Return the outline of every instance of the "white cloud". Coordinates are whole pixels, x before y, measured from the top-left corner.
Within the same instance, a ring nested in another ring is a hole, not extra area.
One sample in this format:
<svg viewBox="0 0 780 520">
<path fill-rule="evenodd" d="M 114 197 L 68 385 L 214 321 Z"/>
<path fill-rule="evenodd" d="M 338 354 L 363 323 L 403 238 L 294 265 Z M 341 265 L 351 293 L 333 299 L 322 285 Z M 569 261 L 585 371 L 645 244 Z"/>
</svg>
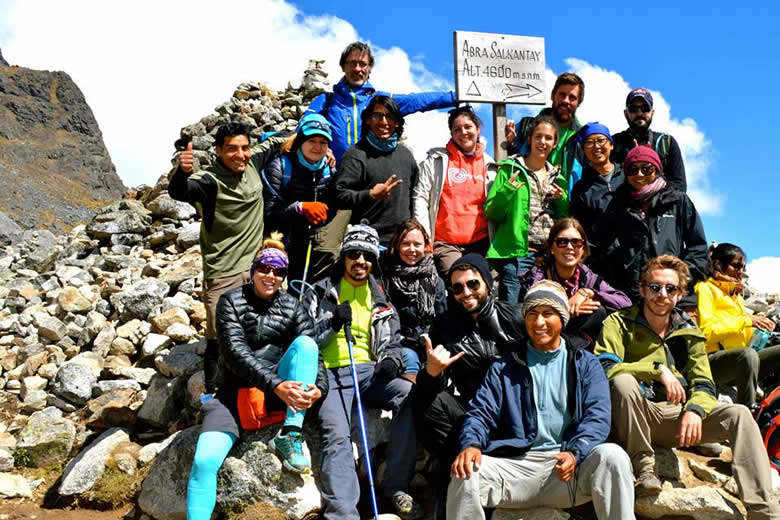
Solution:
<svg viewBox="0 0 780 520">
<path fill-rule="evenodd" d="M 755 293 L 780 294 L 780 257 L 760 257 L 749 262 L 747 268 L 747 273 L 749 276 L 751 290 Z"/>
<path fill-rule="evenodd" d="M 688 192 L 700 213 L 707 215 L 715 215 L 721 213 L 725 200 L 725 194 L 712 191 L 708 173 L 713 154 L 712 145 L 710 141 L 692 118 L 673 116 L 671 106 L 660 91 L 651 89 L 653 97 L 655 114 L 652 125 L 654 130 L 672 134 L 682 150 L 688 184 Z M 625 98 L 631 88 L 642 85 L 631 85 L 617 72 L 606 69 L 577 58 L 566 58 L 567 70 L 579 75 L 585 83 L 585 97 L 582 105 L 577 112 L 577 118 L 583 123 L 597 121 L 607 126 L 613 134 L 625 129 L 627 125 L 623 112 Z M 546 81 L 548 106 L 551 91 L 557 75 L 547 68 Z M 515 108 L 511 113 L 515 117 L 537 113 L 537 108 L 524 107 L 520 109 Z"/>
<path fill-rule="evenodd" d="M 309 59 L 325 59 L 332 84 L 342 77 L 337 58 L 347 43 L 361 38 L 355 26 L 334 16 L 309 16 L 283 0 L 259 0 L 225 8 L 222 4 L 205 0 L 155 2 L 144 0 L 129 3 L 86 0 L 79 3 L 43 0 L 6 3 L 0 14 L 0 44 L 8 61 L 32 68 L 64 70 L 77 82 L 94 112 L 120 176 L 128 186 L 154 182 L 168 167 L 172 145 L 181 127 L 196 121 L 226 99 L 241 81 L 262 81 L 277 90 L 285 87 L 288 80 L 300 79 Z M 671 108 L 661 93 L 653 90 L 656 112 L 653 128 L 671 132 L 683 149 L 691 194 L 702 214 L 718 213 L 724 197 L 711 191 L 707 175 L 712 150 L 710 142 L 692 119 L 671 117 Z M 586 99 L 578 114 L 581 121 L 599 120 L 615 132 L 626 127 L 621 105 L 630 85 L 619 74 L 571 57 L 566 64 L 586 81 Z M 393 92 L 409 92 L 452 89 L 452 80 L 433 73 L 399 47 L 384 49 L 374 46 L 376 61 L 371 80 L 376 87 Z M 445 113 L 432 112 L 408 116 L 407 138 L 419 160 L 430 147 L 443 146 L 449 138 Z M 514 117 L 536 113 L 539 107 L 511 106 L 508 114 Z M 548 97 L 556 76 L 548 69 L 546 74 Z M 486 122 L 492 117 L 488 105 L 477 109 Z"/>
</svg>

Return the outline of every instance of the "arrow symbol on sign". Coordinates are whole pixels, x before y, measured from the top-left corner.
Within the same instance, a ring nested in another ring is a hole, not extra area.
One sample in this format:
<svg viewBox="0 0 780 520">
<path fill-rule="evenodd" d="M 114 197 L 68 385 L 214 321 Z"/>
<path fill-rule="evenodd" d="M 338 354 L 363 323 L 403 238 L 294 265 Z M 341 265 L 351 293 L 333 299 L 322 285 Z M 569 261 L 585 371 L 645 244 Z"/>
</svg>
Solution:
<svg viewBox="0 0 780 520">
<path fill-rule="evenodd" d="M 529 83 L 523 86 L 521 85 L 515 85 L 506 83 L 503 89 L 502 88 L 502 93 L 505 98 L 522 97 L 526 96 L 530 98 L 543 92 L 535 86 Z"/>
</svg>

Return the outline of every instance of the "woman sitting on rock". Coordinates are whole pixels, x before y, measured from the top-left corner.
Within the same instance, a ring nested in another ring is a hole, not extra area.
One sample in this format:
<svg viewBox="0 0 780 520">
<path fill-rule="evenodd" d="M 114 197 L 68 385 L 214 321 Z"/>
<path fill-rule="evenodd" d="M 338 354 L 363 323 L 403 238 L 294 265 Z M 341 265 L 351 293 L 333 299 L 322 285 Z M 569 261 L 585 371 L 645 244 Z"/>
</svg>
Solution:
<svg viewBox="0 0 780 520">
<path fill-rule="evenodd" d="M 432 255 L 432 244 L 429 236 L 417 220 L 409 219 L 400 224 L 391 240 L 388 250 L 380 259 L 383 285 L 400 318 L 404 365 L 403 376 L 415 383 L 420 366 L 420 355 L 425 356 L 425 347 L 421 340 L 423 334 L 427 334 L 435 316 L 446 311 L 447 305 L 447 295 L 444 282 L 438 275 Z"/>
<path fill-rule="evenodd" d="M 318 239 L 323 226 L 332 219 L 335 212 L 328 187 L 335 172 L 329 163 L 329 145 L 332 140 L 331 127 L 325 118 L 317 114 L 308 114 L 301 119 L 289 150 L 284 152 L 267 166 L 263 174 L 265 225 L 266 231 L 279 230 L 287 239 L 287 250 L 290 254 L 289 281 L 303 280 L 305 271 L 307 282 L 312 283 L 325 274 L 333 260 L 332 254 L 324 250 Z M 292 289 L 301 290 L 295 284 Z"/>
<path fill-rule="evenodd" d="M 213 397 L 204 395 L 202 406 L 204 417 L 187 489 L 187 520 L 209 520 L 216 502 L 217 473 L 229 451 L 240 435 L 240 431 L 256 429 L 284 420 L 282 428 L 268 445 L 282 458 L 283 466 L 292 472 L 305 473 L 310 471 L 310 462 L 303 452 L 301 430 L 306 411 L 327 392 L 327 379 L 317 345 L 309 336 L 312 331 L 311 321 L 293 296 L 279 289 L 287 273 L 289 264 L 280 235 L 276 234 L 264 241 L 253 261 L 250 273 L 252 282 L 227 292 L 220 298 L 217 308 L 217 326 L 220 351 L 218 374 L 219 391 Z"/>
<path fill-rule="evenodd" d="M 540 280 L 545 279 L 557 282 L 564 288 L 567 294 L 570 312 L 570 319 L 565 329 L 571 336 L 578 336 L 587 341 L 586 347 L 591 350 L 601 330 L 602 323 L 608 314 L 620 309 L 631 306 L 631 301 L 624 293 L 614 288 L 585 264 L 590 252 L 587 235 L 580 223 L 575 218 L 564 218 L 554 224 L 547 240 L 547 254 L 543 263 L 534 267 L 520 278 L 520 287 L 519 300 L 523 301 L 528 290 Z"/>
<path fill-rule="evenodd" d="M 698 324 L 705 336 L 711 372 L 716 384 L 737 384 L 737 403 L 752 407 L 756 402 L 756 389 L 759 380 L 776 372 L 780 365 L 780 346 L 767 346 L 771 331 L 775 329 L 775 323 L 767 317 L 752 315 L 747 312 L 742 294 L 743 290 L 743 275 L 746 265 L 746 257 L 742 249 L 730 243 L 721 243 L 711 251 L 710 278 L 694 286 L 698 299 Z"/>
</svg>

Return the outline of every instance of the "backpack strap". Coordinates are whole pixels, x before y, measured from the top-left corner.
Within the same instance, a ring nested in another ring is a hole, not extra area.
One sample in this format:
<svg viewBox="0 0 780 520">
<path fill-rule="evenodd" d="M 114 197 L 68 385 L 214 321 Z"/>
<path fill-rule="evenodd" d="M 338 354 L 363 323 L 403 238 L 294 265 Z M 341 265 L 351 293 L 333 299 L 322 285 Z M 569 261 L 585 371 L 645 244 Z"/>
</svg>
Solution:
<svg viewBox="0 0 780 520">
<path fill-rule="evenodd" d="M 292 166 L 291 162 L 286 154 L 281 154 L 280 158 L 282 170 L 282 180 L 281 187 L 284 188 L 289 184 L 292 174 Z"/>
<path fill-rule="evenodd" d="M 671 144 L 671 135 L 663 133 L 658 133 L 654 141 L 653 148 L 659 156 L 661 160 L 662 164 L 666 165 L 666 162 Z"/>
</svg>

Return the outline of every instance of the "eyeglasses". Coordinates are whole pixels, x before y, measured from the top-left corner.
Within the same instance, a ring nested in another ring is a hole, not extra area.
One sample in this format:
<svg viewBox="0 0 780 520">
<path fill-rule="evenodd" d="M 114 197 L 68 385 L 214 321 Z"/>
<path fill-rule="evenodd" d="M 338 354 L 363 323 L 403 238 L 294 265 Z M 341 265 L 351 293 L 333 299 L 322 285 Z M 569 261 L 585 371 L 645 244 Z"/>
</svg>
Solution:
<svg viewBox="0 0 780 520">
<path fill-rule="evenodd" d="M 370 65 L 368 61 L 360 60 L 349 60 L 345 62 L 346 67 L 347 66 L 353 68 L 361 67 L 364 68 L 368 67 Z"/>
<path fill-rule="evenodd" d="M 470 279 L 465 284 L 457 282 L 452 285 L 452 290 L 455 295 L 459 295 L 464 291 L 466 287 L 473 292 L 478 290 L 481 286 L 481 281 L 477 279 Z"/>
<path fill-rule="evenodd" d="M 607 137 L 600 137 L 600 138 L 588 140 L 584 141 L 583 147 L 588 149 L 596 147 L 596 146 L 601 147 L 605 146 L 608 141 Z"/>
<path fill-rule="evenodd" d="M 640 105 L 631 105 L 627 106 L 627 109 L 629 113 L 639 113 L 637 112 L 649 113 L 652 109 L 648 105 L 644 104 Z"/>
<path fill-rule="evenodd" d="M 640 174 L 640 171 L 644 175 L 651 175 L 656 173 L 657 169 L 653 164 L 636 165 L 632 165 L 628 167 L 627 172 L 628 176 L 635 176 Z"/>
<path fill-rule="evenodd" d="M 655 293 L 661 293 L 662 290 L 664 290 L 668 296 L 672 296 L 681 290 L 680 286 L 672 284 L 664 284 L 654 283 L 644 283 L 644 287 L 645 286 Z"/>
<path fill-rule="evenodd" d="M 259 263 L 254 266 L 255 273 L 268 274 L 273 272 L 274 276 L 284 279 L 287 275 L 288 269 L 284 268 L 270 266 L 266 264 Z"/>
<path fill-rule="evenodd" d="M 373 255 L 369 253 L 359 250 L 351 250 L 346 252 L 345 256 L 350 260 L 355 261 L 362 257 L 364 258 L 366 262 L 373 263 L 374 259 Z"/>
<path fill-rule="evenodd" d="M 554 240 L 555 245 L 560 248 L 564 248 L 571 244 L 572 248 L 577 249 L 582 248 L 584 244 L 584 240 L 580 238 L 571 238 L 559 237 Z"/>
<path fill-rule="evenodd" d="M 397 119 L 391 114 L 382 112 L 373 112 L 370 116 L 370 118 L 377 122 L 381 121 L 385 119 L 389 122 L 397 123 Z"/>
<path fill-rule="evenodd" d="M 746 264 L 744 263 L 730 263 L 729 265 L 734 269 L 738 271 L 744 271 L 746 268 Z"/>
</svg>

